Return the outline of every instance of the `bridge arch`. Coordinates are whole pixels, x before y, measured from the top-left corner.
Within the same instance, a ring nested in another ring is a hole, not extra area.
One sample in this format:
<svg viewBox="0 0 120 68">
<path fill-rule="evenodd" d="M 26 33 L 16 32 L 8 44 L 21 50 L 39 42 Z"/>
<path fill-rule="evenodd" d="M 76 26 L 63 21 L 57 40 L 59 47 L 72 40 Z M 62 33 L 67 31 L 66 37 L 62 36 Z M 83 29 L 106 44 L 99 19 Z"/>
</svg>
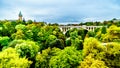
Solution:
<svg viewBox="0 0 120 68">
<path fill-rule="evenodd" d="M 84 26 L 59 26 L 60 30 L 65 34 L 68 30 L 75 28 L 80 29 L 81 28 L 85 29 L 89 31 L 93 31 L 97 28 L 100 28 L 104 26 L 88 26 L 82 25 Z"/>
</svg>

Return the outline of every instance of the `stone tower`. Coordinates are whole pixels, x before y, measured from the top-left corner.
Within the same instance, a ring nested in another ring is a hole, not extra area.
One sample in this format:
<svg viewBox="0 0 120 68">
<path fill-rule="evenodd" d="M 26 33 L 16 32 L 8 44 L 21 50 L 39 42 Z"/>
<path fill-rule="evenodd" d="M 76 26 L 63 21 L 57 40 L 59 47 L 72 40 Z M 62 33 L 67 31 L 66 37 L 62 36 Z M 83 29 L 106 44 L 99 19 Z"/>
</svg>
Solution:
<svg viewBox="0 0 120 68">
<path fill-rule="evenodd" d="M 18 17 L 19 15 L 19 20 L 22 20 L 22 14 L 20 10 Z"/>
</svg>

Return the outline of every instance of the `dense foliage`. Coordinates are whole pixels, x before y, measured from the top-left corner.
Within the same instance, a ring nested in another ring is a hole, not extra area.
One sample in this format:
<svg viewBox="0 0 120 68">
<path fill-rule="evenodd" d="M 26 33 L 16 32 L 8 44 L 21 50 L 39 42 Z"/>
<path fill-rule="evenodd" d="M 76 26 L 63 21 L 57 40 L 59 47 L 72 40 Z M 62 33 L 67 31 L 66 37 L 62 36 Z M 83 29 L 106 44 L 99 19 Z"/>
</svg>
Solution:
<svg viewBox="0 0 120 68">
<path fill-rule="evenodd" d="M 120 68 L 120 57 L 119 59 L 120 53 L 120 21 L 118 21 L 115 19 L 114 19 L 110 21 L 98 22 L 89 22 L 78 24 L 81 25 L 92 26 L 90 25 L 99 26 L 104 26 L 100 28 L 97 28 L 93 31 L 89 31 L 85 29 L 79 28 L 75 28 L 68 30 L 65 34 L 59 29 L 58 24 L 47 24 L 44 22 L 33 22 L 32 20 L 24 21 L 19 20 L 13 21 L 3 20 L 5 21 L 0 21 L 0 68 Z"/>
</svg>

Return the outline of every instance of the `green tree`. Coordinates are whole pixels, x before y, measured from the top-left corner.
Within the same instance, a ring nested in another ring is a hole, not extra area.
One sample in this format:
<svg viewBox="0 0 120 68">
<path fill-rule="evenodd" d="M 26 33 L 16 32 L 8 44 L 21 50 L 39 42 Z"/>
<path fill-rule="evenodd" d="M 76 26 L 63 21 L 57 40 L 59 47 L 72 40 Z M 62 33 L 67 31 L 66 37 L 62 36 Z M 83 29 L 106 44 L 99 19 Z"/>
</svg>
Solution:
<svg viewBox="0 0 120 68">
<path fill-rule="evenodd" d="M 17 24 L 19 25 L 16 25 L 15 29 L 17 30 L 21 30 L 25 31 L 26 30 L 26 26 L 22 24 Z"/>
<path fill-rule="evenodd" d="M 18 43 L 15 47 L 16 51 L 20 54 L 21 57 L 27 57 L 29 59 L 33 59 L 35 57 L 39 50 L 39 46 L 34 43 L 36 42 L 28 41 L 24 41 L 23 43 L 19 44 Z"/>
<path fill-rule="evenodd" d="M 26 38 L 22 30 L 19 30 L 15 33 L 14 33 L 11 35 L 12 39 L 26 39 Z"/>
<path fill-rule="evenodd" d="M 107 30 L 105 26 L 103 27 L 102 27 L 101 31 L 102 29 L 101 33 L 103 34 L 107 33 Z"/>
<path fill-rule="evenodd" d="M 95 32 L 91 31 L 88 31 L 87 34 L 89 37 L 94 37 L 95 36 Z"/>
<path fill-rule="evenodd" d="M 12 23 L 8 21 L 9 22 L 4 22 L 4 24 L 2 26 L 2 34 L 1 32 L 2 36 L 6 36 L 10 37 L 12 33 L 13 34 L 15 31 L 15 27 L 16 26 L 12 25 Z"/>
<path fill-rule="evenodd" d="M 105 55 L 103 59 L 106 64 L 109 68 L 120 68 L 120 61 L 119 63 L 120 59 L 120 56 L 119 58 L 120 54 L 120 43 L 114 43 L 116 42 L 112 43 L 108 43 L 106 46 L 106 50 Z"/>
<path fill-rule="evenodd" d="M 33 34 L 32 30 L 28 30 L 25 32 L 25 36 L 27 40 L 28 39 L 33 40 Z"/>
<path fill-rule="evenodd" d="M 29 68 L 31 63 L 33 62 L 29 61 L 27 60 L 29 59 L 24 58 L 20 58 L 18 53 L 17 53 L 15 49 L 11 48 L 8 48 L 6 49 L 1 52 L 0 53 L 0 68 Z"/>
<path fill-rule="evenodd" d="M 36 61 L 35 68 L 49 68 L 50 67 L 49 64 L 51 62 L 49 62 L 52 56 L 56 56 L 58 52 L 62 51 L 58 48 L 51 48 L 53 49 L 49 48 L 41 51 L 43 52 L 39 54 L 37 54 L 36 59 Z"/>
<path fill-rule="evenodd" d="M 50 65 L 49 63 L 50 67 L 51 68 L 72 68 L 70 67 L 75 68 L 79 65 L 83 58 L 82 56 L 82 52 L 77 51 L 74 47 L 66 47 L 65 49 L 60 52 L 59 52 L 57 56 L 53 56 L 50 60 Z"/>
<path fill-rule="evenodd" d="M 28 20 L 27 23 L 28 24 L 32 24 L 34 22 L 32 20 Z"/>
<path fill-rule="evenodd" d="M 106 66 L 105 62 L 100 60 L 96 60 L 89 55 L 90 56 L 88 56 L 83 60 L 85 61 L 82 61 L 79 67 L 80 68 L 110 68 Z"/>
<path fill-rule="evenodd" d="M 6 48 L 8 45 L 10 41 L 10 38 L 6 36 L 7 37 L 0 37 L 0 50 L 1 52 L 2 48 Z"/>
<path fill-rule="evenodd" d="M 97 57 L 101 56 L 99 54 L 103 53 L 105 51 L 105 47 L 101 45 L 101 44 L 97 39 L 90 37 L 92 38 L 87 38 L 85 39 L 83 49 L 83 53 L 84 57 L 88 56 L 89 54 L 93 54 L 95 56 L 99 56 Z"/>
<path fill-rule="evenodd" d="M 49 35 L 47 39 L 46 40 L 46 47 L 53 47 L 49 45 L 53 45 L 50 43 L 57 39 L 57 37 L 53 35 Z"/>
<path fill-rule="evenodd" d="M 16 39 L 12 41 L 11 41 L 8 46 L 14 48 L 15 48 L 16 45 L 20 44 L 25 42 L 25 40 L 20 40 L 22 39 L 16 40 Z"/>
</svg>

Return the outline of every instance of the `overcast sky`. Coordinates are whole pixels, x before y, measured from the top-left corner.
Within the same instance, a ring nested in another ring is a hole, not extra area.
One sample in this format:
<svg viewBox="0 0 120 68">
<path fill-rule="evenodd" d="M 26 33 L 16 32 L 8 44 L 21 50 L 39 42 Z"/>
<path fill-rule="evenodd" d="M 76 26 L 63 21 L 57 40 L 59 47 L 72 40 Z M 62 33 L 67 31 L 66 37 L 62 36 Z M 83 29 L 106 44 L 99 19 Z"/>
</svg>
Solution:
<svg viewBox="0 0 120 68">
<path fill-rule="evenodd" d="M 115 18 L 116 18 L 120 19 L 120 0 L 0 0 L 0 18 L 1 20 L 8 19 L 12 20 L 14 19 L 18 19 L 18 15 L 19 11 L 21 11 L 23 15 L 23 16 L 26 20 L 30 19 L 38 21 L 53 22 L 77 22 L 94 21 L 98 21 L 109 20 Z"/>
</svg>

